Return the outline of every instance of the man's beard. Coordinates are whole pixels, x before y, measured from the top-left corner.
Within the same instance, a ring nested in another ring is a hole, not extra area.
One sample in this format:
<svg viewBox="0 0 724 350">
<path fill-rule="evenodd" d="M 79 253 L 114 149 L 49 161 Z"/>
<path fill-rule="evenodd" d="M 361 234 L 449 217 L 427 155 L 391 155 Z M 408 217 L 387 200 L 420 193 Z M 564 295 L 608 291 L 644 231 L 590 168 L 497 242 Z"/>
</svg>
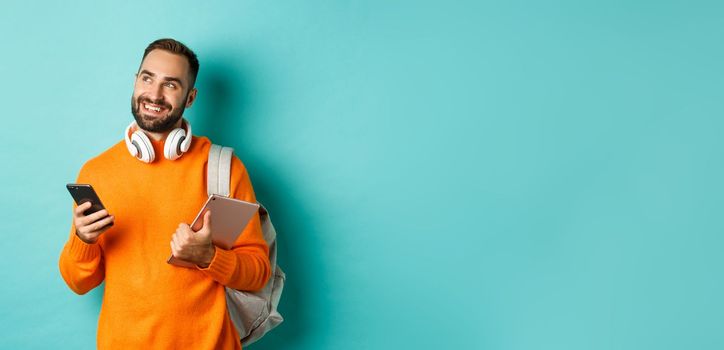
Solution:
<svg viewBox="0 0 724 350">
<path fill-rule="evenodd" d="M 132 101 L 131 105 L 132 113 L 137 124 L 142 129 L 151 132 L 163 133 L 172 130 L 182 116 L 185 109 L 184 104 L 178 109 L 174 109 L 167 103 L 163 99 L 154 101 L 146 98 L 139 97 L 135 101 L 132 96 Z M 141 107 L 144 102 L 146 102 L 163 106 L 165 109 L 170 111 L 165 117 L 153 118 L 144 117 L 140 112 Z"/>
</svg>

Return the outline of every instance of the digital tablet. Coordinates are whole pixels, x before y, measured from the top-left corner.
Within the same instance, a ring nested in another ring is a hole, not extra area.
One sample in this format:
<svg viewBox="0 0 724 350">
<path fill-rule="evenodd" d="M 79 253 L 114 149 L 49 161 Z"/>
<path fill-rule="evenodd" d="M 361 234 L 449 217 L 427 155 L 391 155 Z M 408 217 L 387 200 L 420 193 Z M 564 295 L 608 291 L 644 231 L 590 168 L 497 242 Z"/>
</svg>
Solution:
<svg viewBox="0 0 724 350">
<path fill-rule="evenodd" d="M 197 231 L 203 227 L 203 218 L 206 211 L 211 210 L 212 241 L 215 246 L 227 250 L 231 249 L 235 241 L 243 231 L 251 219 L 258 211 L 260 206 L 258 204 L 218 195 L 211 195 L 199 212 L 191 225 L 192 231 Z M 171 256 L 167 262 L 176 265 L 190 267 L 196 267 L 195 264 L 184 261 Z"/>
</svg>

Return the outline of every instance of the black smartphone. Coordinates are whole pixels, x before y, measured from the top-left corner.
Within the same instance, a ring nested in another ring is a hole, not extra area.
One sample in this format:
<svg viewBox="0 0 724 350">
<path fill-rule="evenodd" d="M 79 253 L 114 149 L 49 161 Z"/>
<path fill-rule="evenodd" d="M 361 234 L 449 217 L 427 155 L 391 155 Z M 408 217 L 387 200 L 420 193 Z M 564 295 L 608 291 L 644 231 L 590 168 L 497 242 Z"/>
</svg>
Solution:
<svg viewBox="0 0 724 350">
<path fill-rule="evenodd" d="M 91 202 L 91 207 L 83 212 L 86 216 L 101 210 L 105 209 L 97 194 L 93 188 L 90 184 L 67 184 L 66 186 L 68 190 L 78 206 L 87 202 Z"/>
</svg>

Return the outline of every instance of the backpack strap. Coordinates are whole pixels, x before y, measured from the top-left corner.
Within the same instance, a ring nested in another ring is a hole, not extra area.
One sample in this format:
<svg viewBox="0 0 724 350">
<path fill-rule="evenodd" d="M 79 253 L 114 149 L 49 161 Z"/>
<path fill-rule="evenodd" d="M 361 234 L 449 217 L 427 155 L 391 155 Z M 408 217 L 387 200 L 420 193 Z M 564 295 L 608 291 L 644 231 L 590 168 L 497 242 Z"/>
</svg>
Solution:
<svg viewBox="0 0 724 350">
<path fill-rule="evenodd" d="M 283 289 L 286 276 L 280 267 L 276 265 L 276 232 L 267 211 L 259 202 L 260 206 L 259 214 L 264 238 L 269 247 L 269 258 L 272 270 L 272 274 L 264 289 L 254 292 L 236 290 L 225 286 L 228 313 L 244 347 L 255 342 L 266 333 L 283 322 L 283 318 L 277 309 Z M 207 165 L 207 189 L 208 195 L 216 194 L 230 196 L 230 174 L 233 148 L 211 144 Z"/>
<path fill-rule="evenodd" d="M 230 182 L 231 160 L 233 153 L 233 148 L 212 144 L 209 153 L 207 165 L 207 193 L 209 196 L 213 194 L 223 195 L 228 197 L 230 194 Z"/>
</svg>

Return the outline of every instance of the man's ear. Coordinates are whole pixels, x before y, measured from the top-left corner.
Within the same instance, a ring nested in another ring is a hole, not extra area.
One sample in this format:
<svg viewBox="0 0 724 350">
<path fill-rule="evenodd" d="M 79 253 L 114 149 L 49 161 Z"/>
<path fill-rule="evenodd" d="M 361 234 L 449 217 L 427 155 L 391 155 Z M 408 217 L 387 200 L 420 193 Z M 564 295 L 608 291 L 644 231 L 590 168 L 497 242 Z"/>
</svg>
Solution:
<svg viewBox="0 0 724 350">
<path fill-rule="evenodd" d="M 194 87 L 189 93 L 187 99 L 185 108 L 188 108 L 192 105 L 196 98 L 197 93 L 197 89 Z"/>
</svg>

